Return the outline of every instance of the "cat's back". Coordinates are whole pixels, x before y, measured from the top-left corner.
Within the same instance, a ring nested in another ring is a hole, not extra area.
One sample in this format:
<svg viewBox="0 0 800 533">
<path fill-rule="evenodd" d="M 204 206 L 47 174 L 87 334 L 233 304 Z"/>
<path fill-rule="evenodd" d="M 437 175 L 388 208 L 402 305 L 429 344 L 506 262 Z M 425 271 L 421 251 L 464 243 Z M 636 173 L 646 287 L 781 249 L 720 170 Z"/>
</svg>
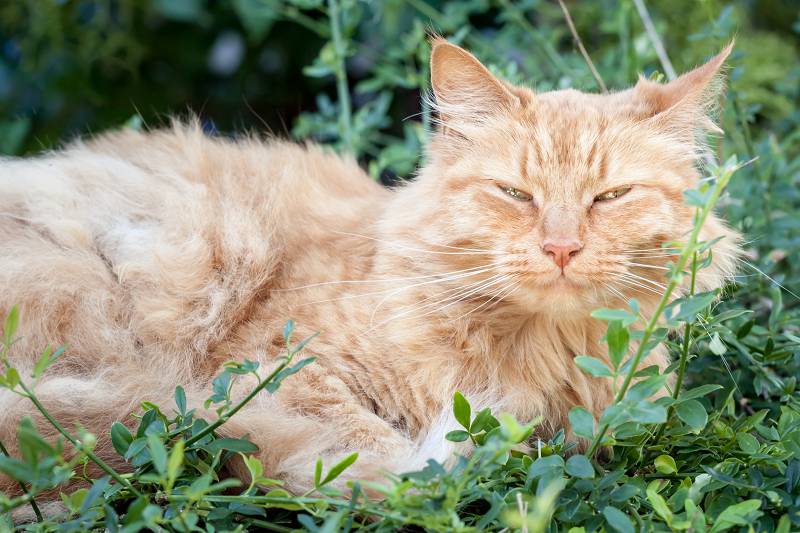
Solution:
<svg viewBox="0 0 800 533">
<path fill-rule="evenodd" d="M 65 150 L 30 159 L 7 159 L 0 162 L 0 315 L 16 304 L 29 319 L 25 344 L 33 351 L 49 343 L 69 342 L 73 352 L 99 352 L 123 354 L 129 359 L 149 352 L 169 350 L 199 357 L 223 339 L 234 323 L 244 319 L 255 298 L 263 297 L 289 251 L 336 228 L 346 231 L 362 227 L 380 211 L 389 193 L 364 174 L 355 162 L 326 152 L 320 148 L 273 140 L 209 138 L 197 125 L 176 125 L 169 129 L 152 132 L 123 130 L 71 145 Z"/>
</svg>

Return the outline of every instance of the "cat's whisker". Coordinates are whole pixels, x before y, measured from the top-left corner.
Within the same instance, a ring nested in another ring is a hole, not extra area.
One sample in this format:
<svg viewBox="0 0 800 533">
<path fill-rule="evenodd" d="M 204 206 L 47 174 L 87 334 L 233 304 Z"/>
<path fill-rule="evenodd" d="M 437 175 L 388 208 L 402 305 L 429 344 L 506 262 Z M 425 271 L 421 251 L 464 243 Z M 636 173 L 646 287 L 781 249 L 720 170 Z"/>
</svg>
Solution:
<svg viewBox="0 0 800 533">
<path fill-rule="evenodd" d="M 297 305 L 303 306 L 352 299 L 368 296 L 372 296 L 390 293 L 390 295 L 396 293 L 420 286 L 457 280 L 484 273 L 492 270 L 495 266 L 490 266 L 482 269 L 454 275 L 446 276 L 422 282 L 404 286 L 399 288 L 393 288 L 352 295 L 347 295 L 335 298 L 326 299 L 302 303 Z"/>
<path fill-rule="evenodd" d="M 751 263 L 737 256 L 733 255 L 732 257 L 746 266 L 752 269 L 771 282 L 791 295 L 796 299 L 800 300 L 800 296 L 798 295 L 781 284 L 757 267 Z"/>
<path fill-rule="evenodd" d="M 632 272 L 629 270 L 622 275 L 629 277 L 631 277 L 645 283 L 649 283 L 665 292 L 667 289 L 666 285 L 657 282 L 648 278 L 639 275 Z"/>
<path fill-rule="evenodd" d="M 641 281 L 647 279 L 639 277 L 639 279 L 632 277 L 631 272 L 625 272 L 623 273 L 614 273 L 610 274 L 617 281 L 625 281 L 630 284 L 634 284 L 648 290 L 654 294 L 661 294 L 655 287 L 646 284 Z"/>
<path fill-rule="evenodd" d="M 332 230 L 333 233 L 349 236 L 362 238 L 378 242 L 402 249 L 406 250 L 432 254 L 451 255 L 481 255 L 486 254 L 502 256 L 508 255 L 502 251 L 479 249 L 458 247 L 450 245 L 431 243 L 424 243 L 431 246 L 457 250 L 457 252 L 444 252 L 413 247 L 403 244 L 389 241 L 375 237 L 355 233 Z"/>
<path fill-rule="evenodd" d="M 492 303 L 496 299 L 493 305 L 496 305 L 505 298 L 511 294 L 520 286 L 520 282 L 514 279 L 512 282 L 502 287 L 493 294 L 489 299 L 478 306 L 454 319 L 453 319 L 448 322 L 454 322 L 463 319 Z"/>
<path fill-rule="evenodd" d="M 296 287 L 274 289 L 273 292 L 284 292 L 297 291 L 310 288 L 338 284 L 350 284 L 389 283 L 439 277 L 445 275 L 474 271 L 493 266 L 499 266 L 501 262 L 493 262 L 488 264 L 468 268 L 444 273 L 436 273 L 432 274 L 397 278 L 383 278 L 359 280 L 345 280 L 318 282 Z"/>
<path fill-rule="evenodd" d="M 607 283 L 603 282 L 604 287 L 610 292 L 619 298 L 623 303 L 627 301 L 628 299 L 618 289 L 609 283 Z"/>
<path fill-rule="evenodd" d="M 447 297 L 450 298 L 455 297 L 463 291 L 474 286 L 478 285 L 487 281 L 487 278 L 469 283 L 466 285 L 458 286 L 450 288 L 427 297 L 420 301 L 409 304 L 402 305 L 397 309 L 403 309 L 415 306 L 421 303 L 427 302 L 435 299 L 439 299 L 436 301 L 441 301 L 443 295 L 450 293 L 457 293 Z M 499 274 L 491 277 L 499 276 Z"/>
<path fill-rule="evenodd" d="M 446 309 L 461 302 L 466 301 L 471 296 L 473 296 L 491 287 L 502 283 L 508 280 L 511 277 L 505 275 L 500 278 L 496 279 L 489 283 L 487 283 L 470 291 L 469 293 L 461 295 L 460 297 L 449 302 L 439 307 L 417 316 L 416 318 L 423 318 L 427 316 L 434 315 L 442 312 Z M 439 301 L 438 304 L 443 303 Z"/>
<path fill-rule="evenodd" d="M 430 306 L 435 306 L 454 298 L 460 298 L 463 291 L 475 290 L 475 291 L 479 290 L 490 281 L 505 276 L 502 274 L 495 274 L 489 278 L 468 284 L 466 287 L 462 286 L 457 288 L 456 294 L 443 298 L 439 298 L 434 302 L 420 306 L 419 304 L 432 298 L 430 297 L 426 298 L 420 302 L 416 302 L 416 304 L 412 304 L 416 310 L 423 309 Z M 374 318 L 378 310 L 385 302 L 387 298 L 392 295 L 387 295 L 387 297 L 383 298 L 375 307 L 370 317 L 370 326 L 373 326 Z M 436 296 L 441 296 L 441 292 L 440 294 Z"/>
<path fill-rule="evenodd" d="M 616 281 L 623 284 L 627 288 L 643 294 L 660 296 L 660 293 L 651 287 L 647 286 L 636 281 L 629 279 L 621 278 Z"/>
<path fill-rule="evenodd" d="M 401 317 L 406 316 L 420 309 L 419 307 L 414 307 L 414 308 L 395 314 L 380 322 L 374 325 L 370 324 L 370 328 L 360 334 L 362 335 L 366 335 L 377 328 Z M 483 284 L 473 290 L 474 292 L 478 292 L 496 283 L 503 281 L 502 279 L 496 279 L 492 281 L 484 280 Z M 437 305 L 443 303 L 441 300 L 431 304 L 427 304 L 421 308 L 425 308 L 432 305 Z M 456 303 L 461 300 L 457 300 L 452 303 Z M 374 318 L 375 311 L 373 311 L 373 316 Z M 467 296 L 462 296 L 461 299 L 462 299 Z"/>
</svg>

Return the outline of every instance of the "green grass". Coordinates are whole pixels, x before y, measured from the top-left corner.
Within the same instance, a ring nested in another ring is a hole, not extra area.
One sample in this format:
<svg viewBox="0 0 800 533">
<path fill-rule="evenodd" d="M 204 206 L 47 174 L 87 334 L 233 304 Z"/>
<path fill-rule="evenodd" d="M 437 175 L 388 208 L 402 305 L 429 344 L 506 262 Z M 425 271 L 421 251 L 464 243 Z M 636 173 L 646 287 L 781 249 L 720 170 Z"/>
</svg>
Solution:
<svg viewBox="0 0 800 533">
<path fill-rule="evenodd" d="M 599 310 L 594 315 L 608 323 L 609 366 L 587 356 L 575 360 L 585 372 L 620 383 L 613 405 L 596 421 L 582 408 L 570 413 L 571 429 L 603 454 L 580 454 L 561 432 L 548 442 L 534 441 L 528 455 L 513 450 L 536 429 L 498 413 L 472 412 L 468 399 L 456 394 L 453 413 L 462 427 L 446 438 L 476 443 L 476 451 L 447 468 L 433 461 L 421 472 L 398 473 L 381 484 L 357 484 L 345 495 L 333 483 L 356 455 L 337 465 L 318 464 L 314 489 L 300 497 L 288 495 L 274 480 L 264 479 L 262 465 L 248 457 L 256 448 L 244 439 L 218 438 L 214 431 L 241 407 L 228 396 L 236 377 L 255 372 L 255 363 L 230 364 L 214 382 L 215 421 L 197 418 L 178 386 L 173 405 L 142 404 L 139 427 L 132 431 L 117 423 L 108 429 L 115 449 L 130 465 L 127 473 L 116 472 L 92 454 L 93 436 L 60 426 L 61 442 L 45 443 L 28 421 L 19 426 L 19 457 L 0 453 L 0 471 L 22 482 L 25 497 L 0 496 L 0 512 L 33 506 L 37 494 L 83 474 L 83 463 L 96 462 L 106 474 L 83 489 L 61 496 L 70 513 L 60 521 L 44 520 L 23 527 L 39 531 L 238 530 L 517 531 L 800 531 L 800 396 L 796 389 L 800 366 L 800 134 L 800 71 L 797 11 L 776 2 L 767 13 L 755 3 L 680 2 L 648 2 L 656 29 L 678 71 L 697 63 L 737 34 L 737 48 L 731 60 L 731 84 L 720 119 L 727 136 L 715 146 L 722 165 L 707 169 L 710 179 L 686 199 L 697 211 L 696 231 L 712 208 L 723 214 L 750 242 L 736 282 L 719 293 L 694 293 L 672 302 L 669 293 L 681 279 L 701 273 L 714 246 L 689 237 L 666 274 L 660 321 L 641 319 L 634 301 L 627 309 Z M 150 2 L 150 9 L 173 25 L 147 31 L 154 42 L 177 25 L 192 33 L 222 31 L 239 19 L 250 50 L 272 46 L 270 34 L 291 43 L 281 27 L 305 28 L 322 48 L 304 70 L 309 80 L 300 92 L 316 97 L 316 107 L 294 118 L 291 132 L 353 152 L 376 177 L 408 176 L 418 162 L 431 111 L 416 104 L 419 91 L 427 89 L 425 29 L 428 24 L 470 47 L 496 71 L 514 82 L 534 78 L 541 89 L 570 85 L 593 91 L 597 84 L 582 56 L 575 51 L 558 3 L 534 1 L 399 2 L 367 3 L 343 0 L 268 3 L 257 0 L 236 2 L 212 12 L 200 2 L 181 2 L 186 11 L 159 12 L 164 3 Z M 663 70 L 633 3 L 606 0 L 568 4 L 578 32 L 606 85 L 618 88 L 632 83 L 637 73 Z M 0 149 L 11 152 L 31 149 L 31 141 L 46 131 L 61 137 L 68 131 L 57 116 L 27 116 L 22 108 L 2 107 Z M 69 16 L 74 4 L 48 10 L 74 39 L 48 49 L 47 23 L 17 39 L 43 63 L 61 47 L 78 47 L 68 60 L 81 62 L 80 48 L 97 27 Z M 13 312 L 6 320 L 0 345 L 0 385 L 24 396 L 38 409 L 35 383 L 58 353 L 44 353 L 34 375 L 19 375 L 6 358 L 21 316 Z M 270 393 L 312 360 L 301 355 L 307 339 L 293 339 L 291 321 L 285 330 L 286 359 L 252 391 Z M 659 343 L 667 346 L 676 362 L 662 374 L 646 365 L 646 353 Z M 249 486 L 224 477 L 224 465 L 236 456 L 244 459 L 254 481 Z M 108 30 L 134 42 L 145 42 L 140 25 L 121 25 Z M 68 86 L 44 76 L 45 95 L 56 91 L 63 102 L 75 97 Z M 11 28 L 24 22 L 24 14 L 0 7 L 0 28 Z M 100 116 L 100 105 L 89 114 L 94 128 L 121 123 L 120 117 Z M 197 62 L 186 61 L 183 76 L 204 84 Z M 10 82 L 22 84 L 37 68 L 13 70 Z M 625 358 L 630 341 L 640 341 L 634 357 Z M 101 63 L 119 51 L 98 49 Z M 7 517 L 0 519 L 0 530 L 13 528 Z M 168 109 L 182 109 L 183 101 L 176 97 Z M 670 389 L 666 375 L 673 374 L 678 386 Z M 353 64 L 371 62 L 368 74 Z M 652 395 L 665 387 L 665 396 L 653 402 Z"/>
</svg>

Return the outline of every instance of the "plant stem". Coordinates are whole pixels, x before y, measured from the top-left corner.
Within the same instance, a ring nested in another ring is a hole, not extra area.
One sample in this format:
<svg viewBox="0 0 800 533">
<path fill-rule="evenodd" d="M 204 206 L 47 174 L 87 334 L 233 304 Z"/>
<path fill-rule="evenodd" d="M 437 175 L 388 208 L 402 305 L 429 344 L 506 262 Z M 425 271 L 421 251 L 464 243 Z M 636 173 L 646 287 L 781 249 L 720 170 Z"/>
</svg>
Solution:
<svg viewBox="0 0 800 533">
<path fill-rule="evenodd" d="M 76 450 L 83 453 L 93 462 L 116 481 L 129 490 L 138 497 L 142 497 L 142 495 L 132 484 L 101 459 L 89 450 L 84 449 L 80 441 L 73 436 L 68 432 L 54 419 L 43 405 L 39 401 L 35 395 L 24 383 L 20 382 L 19 386 L 25 392 L 26 396 L 36 407 L 52 426 L 71 443 Z"/>
<path fill-rule="evenodd" d="M 185 442 L 186 449 L 191 445 L 197 442 L 217 429 L 225 423 L 242 408 L 248 403 L 272 381 L 278 373 L 286 367 L 291 361 L 291 354 L 284 362 L 279 365 L 263 380 L 242 400 L 226 413 L 218 418 L 215 422 L 211 424 Z"/>
<path fill-rule="evenodd" d="M 38 522 L 43 522 L 43 517 L 39 508 L 34 499 L 33 493 L 28 491 L 23 482 L 18 480 L 18 483 L 22 490 L 25 495 L 29 498 L 31 506 L 34 512 Z M 11 457 L 7 449 L 3 443 L 0 439 L 0 453 L 8 457 Z"/>
<path fill-rule="evenodd" d="M 581 54 L 588 66 L 599 87 L 603 93 L 607 93 L 608 91 L 606 86 L 589 55 L 575 26 L 569 11 L 563 0 L 558 0 L 568 26 L 575 42 L 578 47 Z"/>
<path fill-rule="evenodd" d="M 741 167 L 740 165 L 732 169 L 728 168 L 721 169 L 722 173 L 715 184 L 710 196 L 696 217 L 693 229 L 674 267 L 672 276 L 652 316 L 646 325 L 643 335 L 632 361 L 631 367 L 614 399 L 615 404 L 621 402 L 624 398 L 642 359 L 647 345 L 658 325 L 658 322 L 674 291 L 678 286 L 683 270 L 691 255 L 696 253 L 696 249 L 700 232 L 707 218 L 716 203 L 734 171 Z M 591 456 L 595 453 L 609 428 L 609 424 L 602 424 L 585 455 Z"/>
<path fill-rule="evenodd" d="M 330 31 L 328 27 L 306 15 L 297 8 L 293 6 L 288 6 L 283 13 L 284 17 L 300 25 L 301 25 L 315 33 L 321 37 L 326 38 L 330 37 Z"/>
<path fill-rule="evenodd" d="M 353 144 L 351 125 L 351 104 L 346 69 L 346 46 L 342 37 L 341 25 L 338 0 L 328 0 L 329 16 L 333 43 L 336 57 L 335 72 L 337 83 L 337 93 L 340 109 L 339 124 L 340 134 L 347 150 L 351 153 L 355 155 L 354 143 Z"/>
<path fill-rule="evenodd" d="M 644 26 L 649 39 L 669 80 L 676 80 L 677 74 L 667 54 L 666 50 L 643 0 L 633 0 Z"/>
<path fill-rule="evenodd" d="M 691 347 L 691 342 L 693 327 L 693 322 L 687 322 L 685 326 L 684 335 L 680 358 L 678 372 L 672 395 L 673 399 L 677 401 L 682 387 Z M 695 252 L 692 258 L 690 289 L 689 295 L 693 295 L 695 291 L 697 267 L 697 253 Z M 655 446 L 659 441 L 665 431 L 667 422 L 663 422 L 660 426 L 650 446 Z M 667 414 L 668 421 L 674 412 L 674 405 L 670 405 Z"/>
<path fill-rule="evenodd" d="M 514 19 L 543 50 L 547 58 L 560 73 L 569 76 L 571 72 L 554 48 L 527 19 L 524 12 L 510 0 L 500 0 L 500 4 L 511 14 Z"/>
</svg>

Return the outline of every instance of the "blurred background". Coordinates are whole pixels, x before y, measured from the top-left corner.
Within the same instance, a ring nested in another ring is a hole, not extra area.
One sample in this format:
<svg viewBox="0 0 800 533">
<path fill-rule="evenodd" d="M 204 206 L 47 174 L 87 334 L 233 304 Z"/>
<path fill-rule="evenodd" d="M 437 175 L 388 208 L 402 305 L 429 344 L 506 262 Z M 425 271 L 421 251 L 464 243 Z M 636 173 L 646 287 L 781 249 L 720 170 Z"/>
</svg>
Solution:
<svg viewBox="0 0 800 533">
<path fill-rule="evenodd" d="M 348 145 L 377 177 L 408 176 L 416 165 L 428 115 L 419 100 L 428 83 L 426 30 L 434 30 L 469 48 L 501 75 L 543 89 L 570 87 L 597 91 L 597 84 L 575 46 L 561 9 L 555 0 L 475 0 L 453 1 L 399 0 L 291 0 L 0 0 L 0 152 L 7 154 L 31 153 L 50 148 L 72 137 L 124 125 L 162 126 L 169 116 L 197 113 L 210 131 L 255 130 Z M 647 10 L 677 72 L 701 62 L 735 35 L 738 44 L 732 63 L 732 89 L 736 94 L 737 120 L 780 133 L 791 130 L 798 122 L 796 102 L 800 93 L 800 3 L 796 0 L 647 0 Z M 583 42 L 607 86 L 613 89 L 632 85 L 639 73 L 663 72 L 633 0 L 575 0 L 566 2 Z M 351 111 L 349 133 L 342 131 L 336 72 L 344 64 Z"/>
<path fill-rule="evenodd" d="M 428 31 L 435 31 L 468 48 L 502 77 L 543 90 L 571 87 L 597 92 L 599 84 L 578 50 L 557 0 L 290 0 L 0 0 L 0 154 L 31 154 L 52 148 L 76 137 L 119 127 L 145 128 L 165 125 L 171 117 L 197 115 L 210 135 L 251 131 L 319 141 L 353 153 L 373 177 L 389 184 L 414 175 L 432 118 L 420 95 L 428 89 Z M 729 221 L 747 236 L 749 250 L 737 284 L 726 289 L 738 305 L 756 312 L 733 331 L 713 323 L 706 326 L 707 337 L 722 336 L 732 352 L 720 359 L 705 344 L 690 370 L 696 382 L 731 375 L 743 398 L 758 398 L 752 405 L 793 394 L 800 371 L 800 351 L 776 347 L 772 335 L 783 330 L 800 339 L 800 0 L 565 0 L 565 5 L 602 80 L 611 90 L 631 86 L 640 74 L 662 80 L 669 74 L 668 60 L 679 73 L 703 61 L 735 37 L 737 46 L 729 62 L 730 81 L 720 121 L 726 136 L 713 144 L 719 158 L 758 159 L 737 173 L 719 207 Z M 661 41 L 666 58 L 655 53 Z"/>
</svg>

